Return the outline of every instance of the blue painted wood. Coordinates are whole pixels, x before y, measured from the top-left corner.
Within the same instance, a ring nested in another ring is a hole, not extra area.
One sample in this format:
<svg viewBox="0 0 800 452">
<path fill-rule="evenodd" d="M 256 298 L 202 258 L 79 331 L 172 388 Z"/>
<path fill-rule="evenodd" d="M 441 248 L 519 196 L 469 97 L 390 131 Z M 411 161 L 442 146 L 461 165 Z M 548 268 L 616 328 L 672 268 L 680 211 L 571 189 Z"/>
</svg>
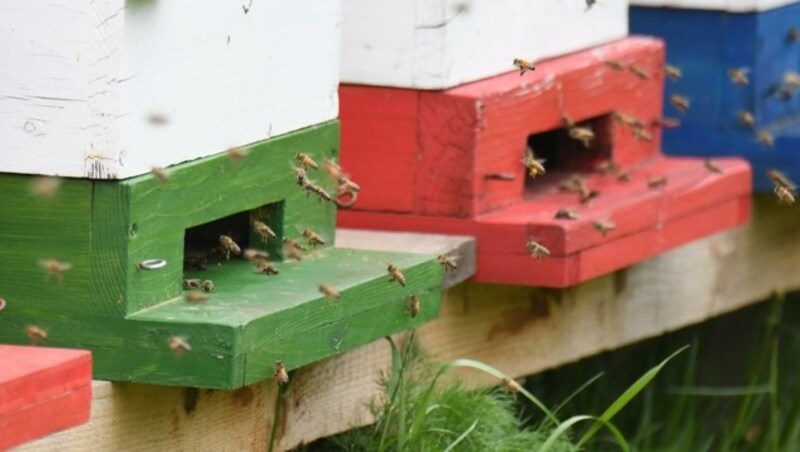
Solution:
<svg viewBox="0 0 800 452">
<path fill-rule="evenodd" d="M 667 45 L 667 61 L 683 70 L 683 78 L 676 82 L 666 80 L 664 115 L 681 119 L 681 127 L 663 131 L 663 147 L 668 154 L 705 156 L 736 155 L 746 157 L 754 167 L 755 187 L 756 191 L 772 191 L 772 185 L 765 175 L 766 168 L 779 168 L 795 180 L 800 180 L 800 90 L 784 100 L 774 93 L 787 71 L 800 72 L 800 42 L 793 42 L 788 38 L 791 27 L 800 27 L 800 3 L 758 13 L 733 13 L 715 11 L 662 8 L 632 7 L 629 14 L 631 33 L 662 37 Z M 750 67 L 748 86 L 735 86 L 726 74 L 730 68 Z M 667 102 L 672 93 L 687 96 L 691 101 L 691 108 L 682 116 Z M 775 147 L 768 150 L 757 141 L 757 130 L 768 130 L 775 136 Z M 752 111 L 756 120 L 755 132 L 740 124 L 737 114 L 741 111 Z"/>
</svg>

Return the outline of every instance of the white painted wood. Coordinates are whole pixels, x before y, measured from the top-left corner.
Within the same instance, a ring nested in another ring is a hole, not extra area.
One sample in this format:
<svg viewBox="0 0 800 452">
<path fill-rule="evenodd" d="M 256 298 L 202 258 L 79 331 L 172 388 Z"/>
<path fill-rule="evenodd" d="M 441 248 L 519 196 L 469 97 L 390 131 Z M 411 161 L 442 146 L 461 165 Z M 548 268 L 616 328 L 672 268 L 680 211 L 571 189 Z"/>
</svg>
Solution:
<svg viewBox="0 0 800 452">
<path fill-rule="evenodd" d="M 627 18 L 628 0 L 599 0 L 588 12 L 584 0 L 346 0 L 343 6 L 342 82 L 424 89 L 443 89 L 513 70 L 512 61 L 517 57 L 536 60 L 562 55 L 627 36 Z"/>
<path fill-rule="evenodd" d="M 764 11 L 799 2 L 796 0 L 630 0 L 631 6 L 641 6 L 664 7 L 692 9 L 702 9 L 717 10 L 735 12 L 743 12 Z"/>
<path fill-rule="evenodd" d="M 10 1 L 0 3 L 0 171 L 7 172 L 95 178 L 126 178 L 148 172 L 154 166 L 164 167 L 279 135 L 336 118 L 338 111 L 338 86 L 341 0 L 309 0 L 297 3 L 278 0 L 42 0 Z M 167 123 L 154 126 L 148 119 L 154 114 L 163 116 Z"/>
</svg>

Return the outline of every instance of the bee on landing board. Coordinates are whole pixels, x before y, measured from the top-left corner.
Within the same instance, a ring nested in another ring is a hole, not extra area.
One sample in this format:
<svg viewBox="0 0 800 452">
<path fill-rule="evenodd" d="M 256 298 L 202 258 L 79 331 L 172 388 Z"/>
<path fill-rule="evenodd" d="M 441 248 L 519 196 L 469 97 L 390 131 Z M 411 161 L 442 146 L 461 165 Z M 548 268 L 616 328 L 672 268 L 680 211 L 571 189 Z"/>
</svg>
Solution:
<svg viewBox="0 0 800 452">
<path fill-rule="evenodd" d="M 25 329 L 25 333 L 31 340 L 34 345 L 35 345 L 42 341 L 46 340 L 48 336 L 47 332 L 43 329 L 35 325 L 28 325 Z"/>
<path fill-rule="evenodd" d="M 663 175 L 658 175 L 656 176 L 652 176 L 648 179 L 647 184 L 649 188 L 654 189 L 660 188 L 666 186 L 668 182 L 667 176 Z"/>
<path fill-rule="evenodd" d="M 261 221 L 255 220 L 253 224 L 254 229 L 264 241 L 268 241 L 270 239 L 274 239 L 278 236 L 276 234 L 268 225 Z"/>
<path fill-rule="evenodd" d="M 401 286 L 406 286 L 406 279 L 404 275 L 401 270 L 397 267 L 391 264 L 387 264 L 387 271 L 390 277 L 389 282 L 397 281 Z"/>
<path fill-rule="evenodd" d="M 442 266 L 445 270 L 445 272 L 448 272 L 457 270 L 457 266 L 456 259 L 444 254 L 442 255 L 438 255 L 437 258 L 438 261 Z"/>
<path fill-rule="evenodd" d="M 212 280 L 204 280 L 202 283 L 201 287 L 202 291 L 208 293 L 213 292 L 214 288 L 214 284 Z"/>
<path fill-rule="evenodd" d="M 704 160 L 704 166 L 711 172 L 715 173 L 722 174 L 723 172 L 722 168 L 713 161 L 712 160 L 708 158 Z"/>
<path fill-rule="evenodd" d="M 536 68 L 533 62 L 519 58 L 515 58 L 513 61 L 513 65 L 520 70 L 520 76 L 524 75 L 528 71 L 535 71 Z"/>
<path fill-rule="evenodd" d="M 321 236 L 315 232 L 309 229 L 303 229 L 301 232 L 303 236 L 311 247 L 314 248 L 319 245 L 325 245 L 325 242 Z"/>
<path fill-rule="evenodd" d="M 420 298 L 415 294 L 409 297 L 408 306 L 409 312 L 412 318 L 414 318 L 419 314 L 420 310 Z"/>
<path fill-rule="evenodd" d="M 236 163 L 244 159 L 248 155 L 247 151 L 237 146 L 233 146 L 235 147 L 228 148 L 226 152 L 229 158 L 232 162 Z"/>
<path fill-rule="evenodd" d="M 645 128 L 641 127 L 633 127 L 632 130 L 633 136 L 640 141 L 645 141 L 652 142 L 653 140 L 652 136 Z"/>
<path fill-rule="evenodd" d="M 640 67 L 636 65 L 629 65 L 627 68 L 628 71 L 636 76 L 641 80 L 645 80 L 649 79 L 649 74 L 647 71 Z"/>
<path fill-rule="evenodd" d="M 562 208 L 555 213 L 554 218 L 559 219 L 572 220 L 576 220 L 580 218 L 580 216 L 578 212 L 572 209 L 566 208 Z"/>
<path fill-rule="evenodd" d="M 170 336 L 167 341 L 167 344 L 170 350 L 177 355 L 181 355 L 188 352 L 192 350 L 187 338 L 180 336 Z"/>
<path fill-rule="evenodd" d="M 230 237 L 226 235 L 220 235 L 219 239 L 222 249 L 225 254 L 225 259 L 228 260 L 230 259 L 230 254 L 241 255 L 241 249 L 237 243 Z"/>
<path fill-rule="evenodd" d="M 310 157 L 304 153 L 298 153 L 295 155 L 295 159 L 305 170 L 312 169 L 318 169 L 319 167 L 317 163 Z"/>
<path fill-rule="evenodd" d="M 44 269 L 47 274 L 48 280 L 50 276 L 55 276 L 59 283 L 63 283 L 64 274 L 72 268 L 72 264 L 65 262 L 61 262 L 55 259 L 45 259 L 39 261 L 39 265 Z"/>
<path fill-rule="evenodd" d="M 624 71 L 625 67 L 620 61 L 616 60 L 604 60 L 604 64 L 613 70 L 618 71 Z"/>
<path fill-rule="evenodd" d="M 319 291 L 327 298 L 331 300 L 338 300 L 341 296 L 340 292 L 332 286 L 324 284 L 320 284 L 318 287 Z"/>
<path fill-rule="evenodd" d="M 294 167 L 294 171 L 296 182 L 300 187 L 304 188 L 308 185 L 309 181 L 307 175 L 307 171 L 302 167 Z"/>
<path fill-rule="evenodd" d="M 258 261 L 256 269 L 258 273 L 262 273 L 268 275 L 278 275 L 279 271 L 276 266 L 266 261 Z"/>
<path fill-rule="evenodd" d="M 278 385 L 280 386 L 284 385 L 288 383 L 289 379 L 288 373 L 285 366 L 281 360 L 277 360 L 274 365 L 274 372 L 273 377 Z"/>
<path fill-rule="evenodd" d="M 550 251 L 545 247 L 534 240 L 530 238 L 526 244 L 526 247 L 531 254 L 531 257 L 536 258 L 534 259 L 540 260 L 550 255 Z"/>
<path fill-rule="evenodd" d="M 593 228 L 597 231 L 604 237 L 610 232 L 615 230 L 616 226 L 613 222 L 602 220 L 598 220 L 593 222 Z"/>
<path fill-rule="evenodd" d="M 201 280 L 199 279 L 184 279 L 183 282 L 183 290 L 185 290 L 200 289 L 202 284 Z"/>
</svg>

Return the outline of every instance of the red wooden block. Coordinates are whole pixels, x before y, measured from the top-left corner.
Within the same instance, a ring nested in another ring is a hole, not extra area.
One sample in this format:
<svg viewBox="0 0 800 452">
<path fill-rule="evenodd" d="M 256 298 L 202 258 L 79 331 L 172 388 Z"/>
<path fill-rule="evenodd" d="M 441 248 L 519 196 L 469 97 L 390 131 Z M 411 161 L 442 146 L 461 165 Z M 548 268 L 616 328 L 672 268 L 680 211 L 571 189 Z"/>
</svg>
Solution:
<svg viewBox="0 0 800 452">
<path fill-rule="evenodd" d="M 0 450 L 4 450 L 47 435 L 88 422 L 90 413 L 92 365 L 90 352 L 79 350 L 0 345 Z"/>
<path fill-rule="evenodd" d="M 478 242 L 478 281 L 564 287 L 619 269 L 700 237 L 745 223 L 749 219 L 750 168 L 742 159 L 717 160 L 721 173 L 711 171 L 701 159 L 665 158 L 660 153 L 660 131 L 654 124 L 660 118 L 663 83 L 664 48 L 660 40 L 633 37 L 542 63 L 533 74 L 510 73 L 443 91 L 422 91 L 345 85 L 340 88 L 343 165 L 364 188 L 355 207 L 339 212 L 339 225 L 347 227 L 476 235 Z M 539 157 L 546 157 L 548 174 L 527 182 L 521 159 L 527 146 L 532 146 Z M 598 190 L 601 195 L 585 204 L 576 193 L 560 191 L 559 183 L 570 174 L 580 174 L 589 189 Z M 565 115 L 581 125 L 591 125 L 595 137 L 588 148 L 567 134 L 563 120 Z M 594 170 L 597 163 L 608 158 L 630 175 L 627 181 Z M 652 140 L 636 138 L 632 127 L 613 117 L 615 112 L 639 121 Z M 533 260 L 525 245 L 531 238 L 550 250 L 550 258 Z M 555 219 L 556 211 L 570 207 L 581 215 L 577 220 Z M 617 228 L 604 236 L 595 229 L 595 221 L 611 221 Z M 649 180 L 665 176 L 666 185 L 650 188 Z"/>
</svg>

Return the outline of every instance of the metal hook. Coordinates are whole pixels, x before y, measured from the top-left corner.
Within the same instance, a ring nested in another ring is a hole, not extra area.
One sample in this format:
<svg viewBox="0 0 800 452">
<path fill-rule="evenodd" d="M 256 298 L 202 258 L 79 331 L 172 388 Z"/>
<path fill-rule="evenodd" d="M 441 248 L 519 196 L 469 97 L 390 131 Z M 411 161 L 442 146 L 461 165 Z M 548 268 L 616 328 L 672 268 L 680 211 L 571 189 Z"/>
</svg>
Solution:
<svg viewBox="0 0 800 452">
<path fill-rule="evenodd" d="M 357 201 L 358 193 L 354 191 L 346 189 L 339 190 L 338 196 L 336 200 L 336 204 L 340 207 L 345 207 L 343 208 L 351 207 Z M 343 196 L 347 196 L 348 194 L 351 198 L 347 201 L 341 201 L 338 199 Z"/>
<path fill-rule="evenodd" d="M 163 268 L 167 265 L 167 261 L 163 259 L 145 259 L 147 260 L 140 261 L 137 265 L 139 269 L 148 271 L 153 270 L 157 270 Z"/>
</svg>

